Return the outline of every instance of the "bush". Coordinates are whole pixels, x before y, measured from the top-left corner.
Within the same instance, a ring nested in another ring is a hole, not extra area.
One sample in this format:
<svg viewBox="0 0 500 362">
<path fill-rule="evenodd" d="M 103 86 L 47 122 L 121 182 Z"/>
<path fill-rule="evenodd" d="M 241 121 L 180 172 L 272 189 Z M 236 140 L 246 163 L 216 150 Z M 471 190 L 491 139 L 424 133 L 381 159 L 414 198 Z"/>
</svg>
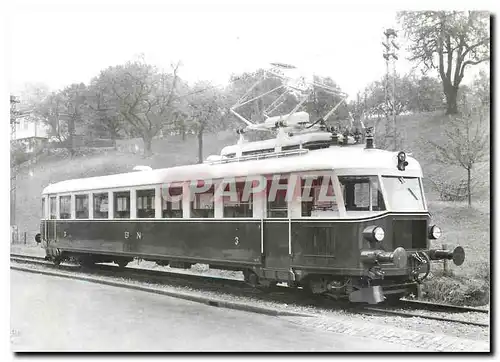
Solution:
<svg viewBox="0 0 500 362">
<path fill-rule="evenodd" d="M 445 201 L 463 201 L 467 200 L 468 195 L 467 184 L 467 179 L 462 179 L 458 180 L 447 178 L 441 175 L 436 175 L 436 176 L 428 178 L 432 185 L 433 189 L 437 191 L 440 196 L 440 200 Z M 485 187 L 484 183 L 477 180 L 472 180 L 471 185 L 471 196 L 477 196 L 483 192 Z"/>
<path fill-rule="evenodd" d="M 489 275 L 489 266 L 485 265 L 488 270 L 486 275 L 478 275 L 474 278 L 463 277 L 459 277 L 451 275 L 447 276 L 443 275 L 435 274 L 424 283 L 422 289 L 424 299 L 432 300 L 434 302 L 439 302 L 452 304 L 456 305 L 481 306 L 489 303 L 490 292 Z M 486 273 L 482 268 L 481 273 Z"/>
</svg>

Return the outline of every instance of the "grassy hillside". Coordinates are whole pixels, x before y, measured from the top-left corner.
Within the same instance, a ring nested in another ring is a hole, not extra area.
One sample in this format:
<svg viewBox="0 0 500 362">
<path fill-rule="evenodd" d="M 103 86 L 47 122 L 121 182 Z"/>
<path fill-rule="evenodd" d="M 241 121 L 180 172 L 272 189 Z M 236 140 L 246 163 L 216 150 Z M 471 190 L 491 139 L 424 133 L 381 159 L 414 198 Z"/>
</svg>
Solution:
<svg viewBox="0 0 500 362">
<path fill-rule="evenodd" d="M 162 139 L 154 140 L 152 145 L 153 155 L 147 158 L 143 157 L 141 151 L 141 142 L 137 140 L 120 142 L 119 150 L 104 150 L 98 153 L 78 156 L 71 159 L 55 155 L 43 156 L 35 166 L 30 169 L 23 167 L 18 174 L 17 179 L 16 221 L 20 232 L 28 232 L 28 240 L 32 240 L 37 231 L 41 214 L 41 191 L 49 184 L 69 179 L 108 175 L 112 174 L 132 171 L 133 167 L 137 165 L 145 165 L 154 168 L 162 168 L 186 164 L 192 164 L 197 162 L 198 153 L 197 138 L 189 135 L 184 142 L 179 135 Z M 236 142 L 237 138 L 235 132 L 222 132 L 218 134 L 207 134 L 204 139 L 204 157 L 213 154 L 218 154 L 223 147 Z M 134 150 L 137 143 L 139 147 L 137 152 L 124 151 L 127 149 Z"/>
</svg>

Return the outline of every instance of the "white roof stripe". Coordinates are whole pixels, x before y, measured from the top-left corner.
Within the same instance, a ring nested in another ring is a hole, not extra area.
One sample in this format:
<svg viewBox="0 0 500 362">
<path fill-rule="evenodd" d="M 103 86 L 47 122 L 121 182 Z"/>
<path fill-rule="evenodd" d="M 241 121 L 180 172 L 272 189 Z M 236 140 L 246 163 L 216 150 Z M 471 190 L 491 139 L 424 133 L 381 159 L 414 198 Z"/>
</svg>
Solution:
<svg viewBox="0 0 500 362">
<path fill-rule="evenodd" d="M 67 180 L 49 185 L 43 190 L 43 194 L 48 194 L 128 187 L 147 185 L 154 185 L 195 180 L 210 179 L 218 179 L 234 177 L 282 173 L 348 169 L 367 170 L 367 174 L 376 174 L 385 170 L 392 173 L 397 171 L 397 153 L 375 149 L 368 150 L 358 146 L 333 146 L 329 148 L 311 151 L 303 155 L 238 162 L 233 162 L 222 164 L 198 164 L 146 171 L 140 171 L 104 176 Z M 401 172 L 401 176 L 422 176 L 421 168 L 418 162 L 411 157 L 407 157 L 408 165 L 405 171 Z"/>
</svg>

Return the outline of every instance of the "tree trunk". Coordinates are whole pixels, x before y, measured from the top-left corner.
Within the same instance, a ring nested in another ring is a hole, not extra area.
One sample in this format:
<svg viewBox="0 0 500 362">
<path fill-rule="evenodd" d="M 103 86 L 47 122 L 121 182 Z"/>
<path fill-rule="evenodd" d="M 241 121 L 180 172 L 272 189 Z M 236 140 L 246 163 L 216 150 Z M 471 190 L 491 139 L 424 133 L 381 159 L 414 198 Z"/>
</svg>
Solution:
<svg viewBox="0 0 500 362">
<path fill-rule="evenodd" d="M 114 150 L 117 150 L 117 134 L 114 132 L 110 132 L 109 136 L 112 141 L 113 146 Z"/>
<path fill-rule="evenodd" d="M 151 156 L 152 154 L 152 138 L 148 136 L 144 136 L 143 138 L 144 148 L 144 156 L 147 157 Z"/>
<path fill-rule="evenodd" d="M 469 168 L 467 169 L 468 177 L 467 183 L 468 199 L 468 207 L 471 207 L 471 169 Z"/>
<path fill-rule="evenodd" d="M 184 142 L 186 139 L 186 128 L 187 127 L 183 126 L 181 128 L 182 141 Z"/>
<path fill-rule="evenodd" d="M 203 163 L 203 127 L 200 127 L 199 131 L 198 132 L 198 163 Z"/>
<path fill-rule="evenodd" d="M 453 114 L 457 114 L 458 112 L 457 101 L 458 87 L 455 87 L 451 85 L 450 86 L 446 86 L 444 87 L 445 97 L 446 95 L 447 109 L 446 114 L 450 115 Z"/>
<path fill-rule="evenodd" d="M 68 135 L 69 133 L 68 142 L 68 151 L 70 152 L 70 156 L 72 159 L 75 153 L 74 146 L 75 122 L 76 115 L 72 115 L 69 117 L 68 124 Z"/>
</svg>

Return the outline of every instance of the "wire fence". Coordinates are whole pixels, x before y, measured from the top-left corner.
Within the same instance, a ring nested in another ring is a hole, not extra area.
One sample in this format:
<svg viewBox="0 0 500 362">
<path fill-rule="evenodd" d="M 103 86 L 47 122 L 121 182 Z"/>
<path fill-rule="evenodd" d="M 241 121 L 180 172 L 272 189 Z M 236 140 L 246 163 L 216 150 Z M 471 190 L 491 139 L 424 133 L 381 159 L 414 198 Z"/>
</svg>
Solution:
<svg viewBox="0 0 500 362">
<path fill-rule="evenodd" d="M 28 241 L 28 232 L 18 230 L 16 226 L 11 226 L 10 234 L 10 238 L 11 244 L 16 244 L 27 245 Z"/>
</svg>

